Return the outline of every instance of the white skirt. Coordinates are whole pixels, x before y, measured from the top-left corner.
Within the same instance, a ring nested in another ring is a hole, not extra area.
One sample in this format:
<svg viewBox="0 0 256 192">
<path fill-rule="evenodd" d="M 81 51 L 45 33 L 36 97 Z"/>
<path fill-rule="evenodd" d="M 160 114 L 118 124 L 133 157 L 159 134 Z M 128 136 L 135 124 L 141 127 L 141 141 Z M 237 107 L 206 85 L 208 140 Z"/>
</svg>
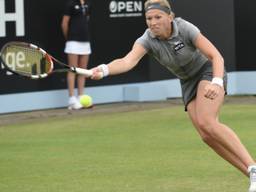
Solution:
<svg viewBox="0 0 256 192">
<path fill-rule="evenodd" d="M 64 52 L 68 54 L 86 55 L 92 54 L 91 53 L 91 49 L 90 42 L 85 42 L 71 41 L 67 41 L 65 45 L 65 47 Z"/>
</svg>

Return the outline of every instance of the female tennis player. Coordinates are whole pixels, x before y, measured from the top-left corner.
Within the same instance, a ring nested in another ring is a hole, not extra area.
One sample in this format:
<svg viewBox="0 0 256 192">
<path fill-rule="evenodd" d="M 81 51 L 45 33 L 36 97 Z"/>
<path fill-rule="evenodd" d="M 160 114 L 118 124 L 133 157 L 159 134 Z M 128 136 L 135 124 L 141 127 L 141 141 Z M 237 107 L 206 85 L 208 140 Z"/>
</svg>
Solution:
<svg viewBox="0 0 256 192">
<path fill-rule="evenodd" d="M 92 79 L 99 80 L 103 76 L 120 74 L 128 71 L 138 64 L 141 58 L 147 53 L 157 59 L 159 63 L 163 65 L 180 79 L 184 104 L 190 118 L 193 124 L 204 142 L 208 145 L 218 154 L 247 176 L 250 176 L 250 183 L 249 192 L 256 192 L 256 167 L 255 162 L 236 134 L 227 126 L 219 122 L 218 115 L 223 102 L 226 91 L 227 81 L 223 57 L 212 43 L 200 32 L 198 28 L 189 22 L 181 18 L 175 18 L 170 6 L 167 0 L 147 0 L 144 5 L 146 22 L 148 27 L 143 35 L 136 40 L 131 50 L 125 57 L 114 60 L 107 65 L 102 64 L 93 69 L 93 74 Z"/>
</svg>

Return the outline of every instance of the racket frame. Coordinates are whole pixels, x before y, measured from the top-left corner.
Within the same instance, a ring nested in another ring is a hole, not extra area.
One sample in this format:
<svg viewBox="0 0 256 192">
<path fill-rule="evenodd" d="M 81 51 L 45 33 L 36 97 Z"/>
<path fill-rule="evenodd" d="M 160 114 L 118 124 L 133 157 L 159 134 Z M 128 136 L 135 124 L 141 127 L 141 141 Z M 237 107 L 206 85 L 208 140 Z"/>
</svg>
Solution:
<svg viewBox="0 0 256 192">
<path fill-rule="evenodd" d="M 62 62 L 55 58 L 49 54 L 43 49 L 34 44 L 30 43 L 16 41 L 12 41 L 7 43 L 2 47 L 0 54 L 0 61 L 4 66 L 7 70 L 17 75 L 25 76 L 30 78 L 33 79 L 40 79 L 45 78 L 49 75 L 55 72 L 65 72 L 70 71 L 77 74 L 82 75 L 86 76 L 84 77 L 89 77 L 93 74 L 92 70 L 89 70 L 77 67 L 71 67 L 65 63 Z M 6 48 L 7 47 L 12 45 L 20 46 L 25 47 L 27 47 L 38 51 L 47 59 L 50 64 L 50 68 L 48 72 L 46 73 L 35 75 L 29 73 L 29 74 L 22 73 L 22 74 L 17 72 L 9 67 L 5 62 L 1 54 Z M 55 69 L 54 71 L 54 62 L 57 63 L 63 67 L 65 67 L 61 69 Z"/>
</svg>

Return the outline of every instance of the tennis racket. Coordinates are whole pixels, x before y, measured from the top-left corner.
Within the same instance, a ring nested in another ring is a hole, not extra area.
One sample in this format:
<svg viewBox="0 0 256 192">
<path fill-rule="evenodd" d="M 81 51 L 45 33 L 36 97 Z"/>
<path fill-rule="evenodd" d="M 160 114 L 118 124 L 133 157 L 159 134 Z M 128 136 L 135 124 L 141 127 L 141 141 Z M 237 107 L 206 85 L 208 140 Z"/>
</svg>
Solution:
<svg viewBox="0 0 256 192">
<path fill-rule="evenodd" d="M 71 67 L 64 63 L 58 60 L 49 54 L 41 48 L 33 44 L 22 42 L 17 42 L 9 42 L 4 45 L 1 50 L 0 57 L 1 62 L 5 69 L 15 74 L 31 78 L 32 79 L 38 79 L 45 78 L 49 75 L 55 72 L 65 72 L 70 71 L 86 77 L 90 77 L 93 73 L 91 70 L 87 70 L 82 68 L 75 67 Z M 56 70 L 54 66 L 58 63 L 58 67 Z"/>
</svg>

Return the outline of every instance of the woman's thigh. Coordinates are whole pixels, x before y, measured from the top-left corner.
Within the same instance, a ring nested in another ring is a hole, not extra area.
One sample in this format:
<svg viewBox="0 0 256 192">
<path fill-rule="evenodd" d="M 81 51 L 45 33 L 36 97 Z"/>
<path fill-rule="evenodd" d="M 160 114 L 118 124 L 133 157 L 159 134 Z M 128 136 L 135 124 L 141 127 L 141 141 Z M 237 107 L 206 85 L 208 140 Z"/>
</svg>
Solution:
<svg viewBox="0 0 256 192">
<path fill-rule="evenodd" d="M 87 68 L 88 63 L 89 59 L 89 55 L 79 55 L 78 67 L 85 68 Z"/>
<path fill-rule="evenodd" d="M 203 80 L 199 83 L 197 90 L 197 94 L 195 100 L 195 112 L 197 117 L 211 117 L 217 118 L 219 112 L 224 100 L 224 97 L 225 93 L 224 88 L 221 89 L 218 95 L 215 99 L 210 99 L 205 97 L 205 89 L 206 85 L 210 83 L 209 81 Z"/>
<path fill-rule="evenodd" d="M 68 62 L 69 66 L 79 67 L 78 66 L 78 64 L 79 56 L 75 54 L 68 54 Z"/>
</svg>

